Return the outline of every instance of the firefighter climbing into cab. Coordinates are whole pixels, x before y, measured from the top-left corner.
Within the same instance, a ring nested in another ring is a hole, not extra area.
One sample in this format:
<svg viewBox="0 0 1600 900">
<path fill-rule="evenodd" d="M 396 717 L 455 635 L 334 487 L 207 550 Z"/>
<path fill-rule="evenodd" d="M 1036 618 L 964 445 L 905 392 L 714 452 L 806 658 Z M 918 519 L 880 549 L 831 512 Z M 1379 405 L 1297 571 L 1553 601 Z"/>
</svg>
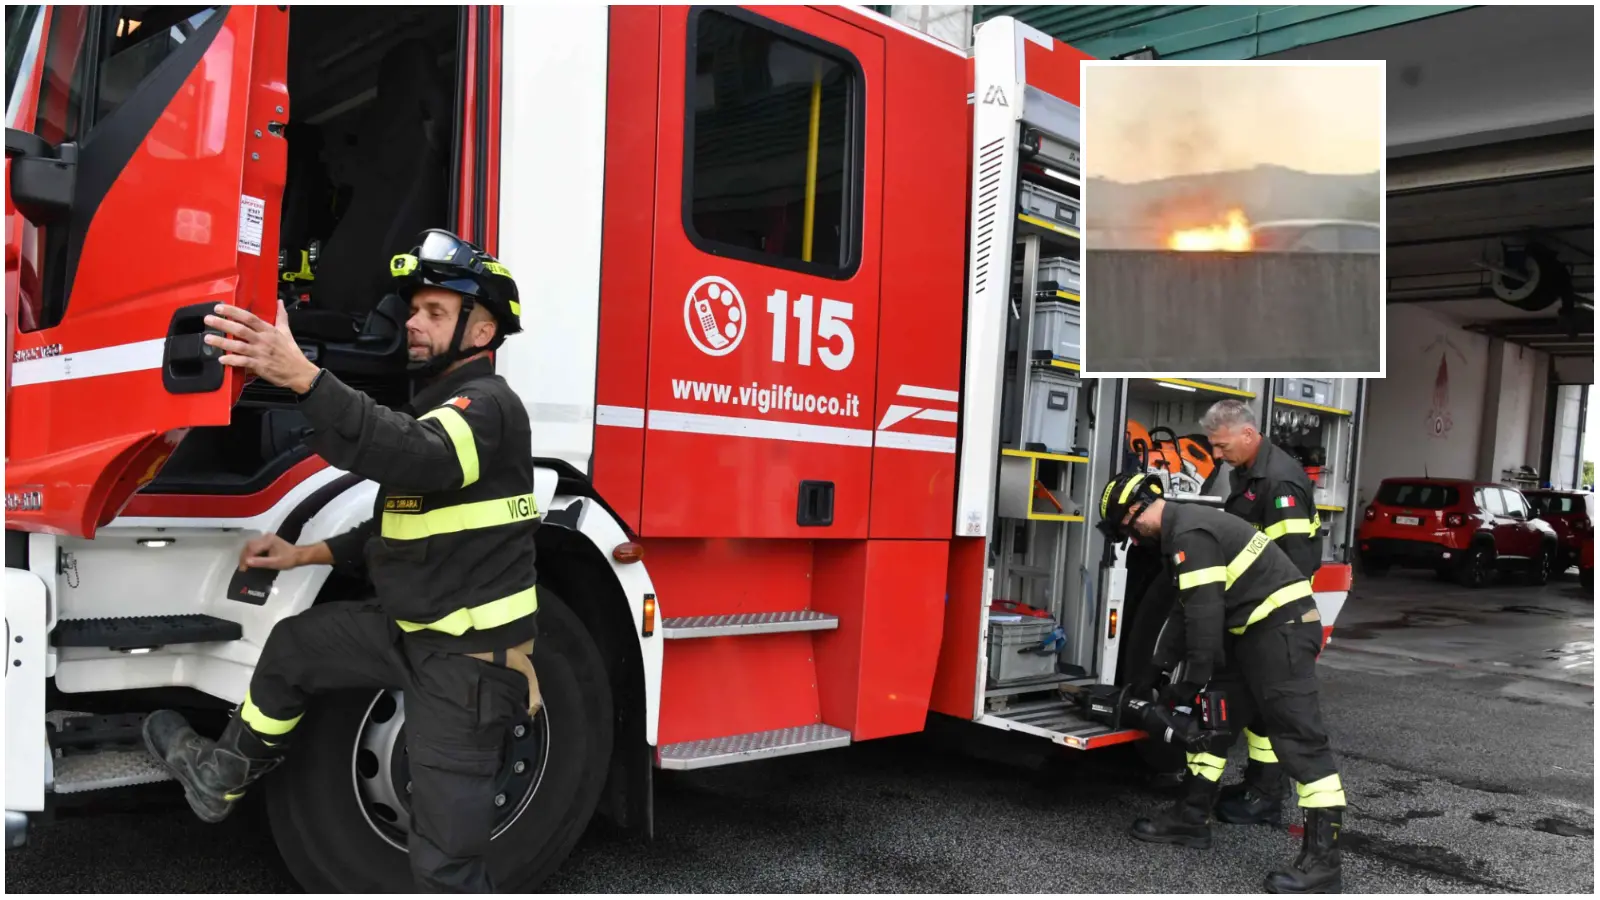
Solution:
<svg viewBox="0 0 1600 900">
<path fill-rule="evenodd" d="M 408 412 L 386 409 L 305 358 L 288 329 L 281 305 L 276 326 L 236 307 L 220 306 L 206 321 L 221 362 L 293 391 L 315 431 L 306 441 L 331 465 L 379 483 L 373 517 L 350 531 L 314 545 L 294 546 L 275 534 L 251 540 L 241 555 L 241 569 L 325 565 L 369 575 L 377 599 L 323 603 L 277 623 L 266 643 L 243 701 L 216 742 L 201 737 L 174 711 L 156 712 L 145 721 L 145 743 L 183 786 L 191 807 L 206 822 L 221 822 L 247 787 L 283 761 L 311 695 L 326 690 L 396 688 L 404 690 L 411 798 L 410 863 L 418 887 L 426 891 L 487 892 L 494 889 L 485 859 L 490 844 L 495 788 L 507 730 L 535 712 L 540 698 L 530 658 L 536 633 L 535 505 L 530 423 L 523 403 L 494 369 L 491 353 L 520 328 L 519 295 L 509 271 L 493 257 L 445 230 L 425 230 L 413 251 L 391 260 L 395 290 L 409 301 L 408 366 L 419 382 Z"/>
<path fill-rule="evenodd" d="M 1216 457 L 1231 465 L 1225 510 L 1251 524 L 1282 549 L 1306 578 L 1313 578 L 1322 560 L 1316 538 L 1322 524 L 1314 502 L 1314 489 L 1302 466 L 1281 449 L 1263 438 L 1250 407 L 1238 400 L 1226 399 L 1213 404 L 1200 419 Z M 1284 783 L 1282 768 L 1260 721 L 1245 722 L 1244 735 L 1248 750 L 1248 766 L 1241 782 L 1222 789 L 1216 809 L 1218 819 L 1232 824 L 1275 824 L 1280 820 Z"/>
<path fill-rule="evenodd" d="M 1314 667 L 1321 642 L 1321 621 L 1309 581 L 1272 539 L 1229 512 L 1164 500 L 1158 478 L 1131 471 L 1114 477 L 1100 496 L 1098 528 L 1111 540 L 1157 545 L 1179 593 L 1156 651 L 1157 665 L 1168 671 L 1178 670 L 1178 680 L 1162 690 L 1163 701 L 1188 702 L 1219 680 L 1239 679 L 1228 695 L 1236 706 L 1229 719 L 1259 722 L 1288 775 L 1295 780 L 1305 820 L 1302 850 L 1292 864 L 1269 874 L 1264 885 L 1272 893 L 1338 892 L 1341 888 L 1339 834 L 1346 797 L 1320 714 Z M 1230 732 L 1187 754 L 1188 768 L 1181 795 L 1171 808 L 1133 823 L 1129 834 L 1141 840 L 1206 849 L 1211 843 L 1209 820 L 1234 734 Z"/>
</svg>

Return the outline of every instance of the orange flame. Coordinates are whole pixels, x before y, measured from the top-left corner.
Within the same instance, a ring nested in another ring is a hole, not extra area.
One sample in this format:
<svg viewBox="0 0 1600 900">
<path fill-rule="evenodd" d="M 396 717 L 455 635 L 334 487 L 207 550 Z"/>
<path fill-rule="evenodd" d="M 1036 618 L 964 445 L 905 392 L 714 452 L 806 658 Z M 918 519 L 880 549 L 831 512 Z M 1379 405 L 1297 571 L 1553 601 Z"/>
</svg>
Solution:
<svg viewBox="0 0 1600 900">
<path fill-rule="evenodd" d="M 1253 249 L 1253 240 L 1246 217 L 1240 208 L 1227 211 L 1225 225 L 1214 225 L 1174 231 L 1168 238 L 1167 245 L 1169 249 L 1181 251 L 1248 251 Z"/>
</svg>

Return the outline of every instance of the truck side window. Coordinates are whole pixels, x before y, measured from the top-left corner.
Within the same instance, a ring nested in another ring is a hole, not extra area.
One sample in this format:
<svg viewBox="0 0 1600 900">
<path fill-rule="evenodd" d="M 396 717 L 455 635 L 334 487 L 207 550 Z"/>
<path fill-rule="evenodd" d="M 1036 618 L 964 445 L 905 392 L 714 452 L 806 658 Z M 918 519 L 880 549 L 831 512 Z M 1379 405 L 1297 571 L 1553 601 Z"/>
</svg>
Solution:
<svg viewBox="0 0 1600 900">
<path fill-rule="evenodd" d="M 861 142 L 862 81 L 857 64 L 845 51 L 792 32 L 780 33 L 757 24 L 755 17 L 701 9 L 692 16 L 687 95 L 685 188 L 685 225 L 689 238 L 703 250 L 832 277 L 845 277 L 859 254 L 860 189 L 863 169 Z"/>
<path fill-rule="evenodd" d="M 52 11 L 34 133 L 54 146 L 64 142 L 84 142 L 95 127 L 125 102 L 158 66 L 216 12 L 217 7 L 111 6 L 54 6 Z M 19 293 L 17 330 L 28 332 L 56 326 L 64 319 L 68 298 L 65 286 L 69 231 L 68 227 L 41 228 L 40 282 Z"/>
<path fill-rule="evenodd" d="M 6 44 L 5 49 L 6 71 L 6 106 L 9 113 L 16 84 L 33 37 L 33 32 L 42 8 L 37 5 L 15 5 L 6 7 L 5 19 Z"/>
</svg>

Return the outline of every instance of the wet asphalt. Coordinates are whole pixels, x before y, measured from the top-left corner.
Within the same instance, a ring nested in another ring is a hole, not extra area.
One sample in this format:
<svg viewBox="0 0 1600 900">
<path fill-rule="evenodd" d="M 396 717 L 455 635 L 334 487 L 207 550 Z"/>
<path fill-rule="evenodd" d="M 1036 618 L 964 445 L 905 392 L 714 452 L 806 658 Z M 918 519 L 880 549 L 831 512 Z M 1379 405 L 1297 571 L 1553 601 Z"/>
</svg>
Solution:
<svg viewBox="0 0 1600 900">
<path fill-rule="evenodd" d="M 686 773 L 657 773 L 656 839 L 651 844 L 594 827 L 546 889 L 555 892 L 1254 892 L 1270 867 L 1292 858 L 1299 841 L 1284 828 L 1219 825 L 1209 852 L 1139 844 L 1123 834 L 1127 823 L 1167 802 L 1124 747 L 1084 754 L 971 725 L 757 764 Z M 1351 803 L 1344 836 L 1346 892 L 1544 892 L 1594 893 L 1593 607 L 1572 574 L 1541 588 L 1505 584 L 1470 592 L 1417 573 L 1360 581 L 1319 667 L 1323 704 Z M 169 784 L 115 802 L 66 811 L 34 832 L 32 847 L 5 854 L 6 892 L 297 892 L 279 861 L 258 799 L 216 828 L 197 823 Z"/>
</svg>

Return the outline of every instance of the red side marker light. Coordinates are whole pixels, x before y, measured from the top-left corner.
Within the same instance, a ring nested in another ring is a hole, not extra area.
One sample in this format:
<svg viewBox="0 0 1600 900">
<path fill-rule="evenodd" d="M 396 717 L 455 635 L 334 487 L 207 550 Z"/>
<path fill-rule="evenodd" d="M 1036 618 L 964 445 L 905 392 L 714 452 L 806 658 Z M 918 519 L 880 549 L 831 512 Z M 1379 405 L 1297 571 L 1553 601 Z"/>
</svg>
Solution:
<svg viewBox="0 0 1600 900">
<path fill-rule="evenodd" d="M 613 559 L 621 563 L 632 563 L 640 561 L 643 555 L 643 547 L 637 543 L 629 541 L 619 544 L 613 550 Z"/>
</svg>

